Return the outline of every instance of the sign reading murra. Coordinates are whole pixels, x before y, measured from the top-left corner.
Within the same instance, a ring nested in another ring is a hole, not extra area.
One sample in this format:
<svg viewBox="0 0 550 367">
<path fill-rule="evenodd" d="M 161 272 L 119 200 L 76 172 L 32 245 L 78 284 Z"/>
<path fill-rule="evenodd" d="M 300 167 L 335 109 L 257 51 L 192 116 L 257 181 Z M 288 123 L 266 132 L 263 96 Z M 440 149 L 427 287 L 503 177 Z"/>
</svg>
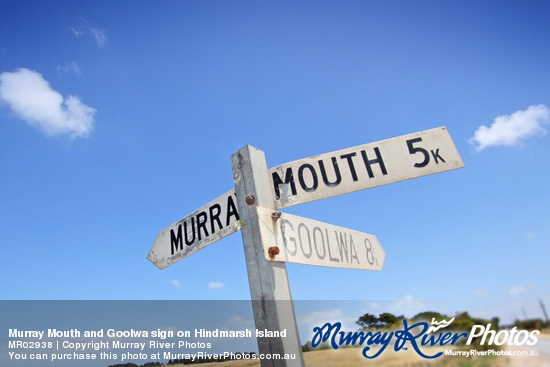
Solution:
<svg viewBox="0 0 550 367">
<path fill-rule="evenodd" d="M 170 265 L 223 238 L 235 232 L 239 229 L 235 224 L 239 219 L 236 203 L 235 189 L 233 189 L 160 232 L 157 237 L 147 257 L 154 264 L 159 268 L 163 269 Z"/>
</svg>

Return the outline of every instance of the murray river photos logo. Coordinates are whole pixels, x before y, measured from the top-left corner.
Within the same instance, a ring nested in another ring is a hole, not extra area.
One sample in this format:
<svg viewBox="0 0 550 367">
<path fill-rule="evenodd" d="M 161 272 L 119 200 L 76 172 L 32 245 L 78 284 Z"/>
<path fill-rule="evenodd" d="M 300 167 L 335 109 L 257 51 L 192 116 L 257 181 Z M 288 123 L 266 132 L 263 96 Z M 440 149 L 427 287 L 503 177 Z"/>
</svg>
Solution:
<svg viewBox="0 0 550 367">
<path fill-rule="evenodd" d="M 431 325 L 426 322 L 420 322 L 410 325 L 406 319 L 402 319 L 403 325 L 403 330 L 381 331 L 363 331 L 349 332 L 341 331 L 341 322 L 327 323 L 321 327 L 313 328 L 314 335 L 311 344 L 313 349 L 322 343 L 329 343 L 332 348 L 337 349 L 341 346 L 363 346 L 362 355 L 366 358 L 372 359 L 381 355 L 387 347 L 393 344 L 393 348 L 396 352 L 402 349 L 407 350 L 410 346 L 419 355 L 428 359 L 440 357 L 443 353 L 441 351 L 433 355 L 425 354 L 421 347 L 454 345 L 458 342 L 466 340 L 465 345 L 471 345 L 475 338 L 481 338 L 479 345 L 492 345 L 501 346 L 505 344 L 510 345 L 533 345 L 537 343 L 537 335 L 541 332 L 537 330 L 529 332 L 525 330 L 518 331 L 516 326 L 512 329 L 496 331 L 491 329 L 491 324 L 483 325 L 474 325 L 469 333 L 446 332 L 441 330 L 450 326 L 455 319 L 437 321 L 433 318 Z M 371 346 L 379 346 L 380 348 L 371 352 Z"/>
</svg>

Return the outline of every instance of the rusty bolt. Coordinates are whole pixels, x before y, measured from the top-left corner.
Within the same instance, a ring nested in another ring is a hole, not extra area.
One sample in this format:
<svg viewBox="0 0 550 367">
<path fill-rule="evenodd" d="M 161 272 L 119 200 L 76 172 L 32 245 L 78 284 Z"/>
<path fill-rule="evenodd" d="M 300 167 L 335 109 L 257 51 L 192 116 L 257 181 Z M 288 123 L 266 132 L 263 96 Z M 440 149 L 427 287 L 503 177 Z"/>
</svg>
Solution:
<svg viewBox="0 0 550 367">
<path fill-rule="evenodd" d="M 268 251 L 270 257 L 274 257 L 280 253 L 279 247 L 275 246 L 271 247 L 270 247 Z"/>
<path fill-rule="evenodd" d="M 249 205 L 253 205 L 255 202 L 255 197 L 251 195 L 250 195 L 246 197 L 246 203 Z"/>
<path fill-rule="evenodd" d="M 273 212 L 271 215 L 271 216 L 273 220 L 273 221 L 277 221 L 282 215 L 282 213 L 280 212 Z"/>
</svg>

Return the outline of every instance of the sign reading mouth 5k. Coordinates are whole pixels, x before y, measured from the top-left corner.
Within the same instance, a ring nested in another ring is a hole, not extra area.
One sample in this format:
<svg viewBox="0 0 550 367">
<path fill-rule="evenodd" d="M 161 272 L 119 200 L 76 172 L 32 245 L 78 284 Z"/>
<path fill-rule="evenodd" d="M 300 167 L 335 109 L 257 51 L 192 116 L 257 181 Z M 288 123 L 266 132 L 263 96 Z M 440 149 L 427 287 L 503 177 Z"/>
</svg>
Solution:
<svg viewBox="0 0 550 367">
<path fill-rule="evenodd" d="M 526 345 L 531 346 L 537 343 L 540 331 L 517 330 L 517 327 L 507 330 L 496 331 L 491 329 L 491 323 L 484 325 L 474 325 L 469 332 L 436 332 L 441 329 L 448 327 L 454 320 L 454 318 L 448 321 L 444 320 L 438 322 L 433 318 L 431 327 L 427 322 L 419 322 L 410 324 L 403 318 L 403 329 L 388 331 L 363 331 L 349 332 L 341 331 L 341 323 L 326 323 L 321 327 L 313 328 L 314 335 L 311 344 L 314 349 L 322 343 L 329 343 L 332 348 L 337 349 L 342 346 L 363 346 L 362 354 L 365 358 L 373 359 L 381 355 L 389 345 L 393 344 L 394 351 L 407 350 L 409 346 L 419 355 L 427 359 L 433 359 L 441 356 L 445 353 L 441 351 L 431 355 L 424 352 L 421 347 L 454 345 L 465 340 L 465 345 L 471 345 L 475 338 L 481 338 L 479 345 Z M 371 352 L 371 346 L 379 346 L 380 348 Z"/>
</svg>

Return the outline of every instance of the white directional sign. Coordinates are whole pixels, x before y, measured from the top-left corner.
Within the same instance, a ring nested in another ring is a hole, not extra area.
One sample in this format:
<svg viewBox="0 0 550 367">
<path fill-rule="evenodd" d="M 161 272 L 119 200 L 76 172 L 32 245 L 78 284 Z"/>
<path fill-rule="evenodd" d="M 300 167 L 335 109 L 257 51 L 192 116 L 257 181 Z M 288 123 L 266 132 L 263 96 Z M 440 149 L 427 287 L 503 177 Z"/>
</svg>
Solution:
<svg viewBox="0 0 550 367">
<path fill-rule="evenodd" d="M 235 232 L 240 228 L 236 224 L 239 219 L 236 202 L 235 190 L 233 189 L 189 215 L 160 232 L 157 237 L 147 257 L 153 264 L 162 269 L 225 237 Z"/>
<path fill-rule="evenodd" d="M 274 210 L 257 207 L 260 226 L 260 232 L 266 261 L 279 261 L 321 266 L 371 270 L 382 270 L 386 254 L 375 236 L 305 218 L 279 212 L 278 220 L 273 218 Z"/>
<path fill-rule="evenodd" d="M 445 127 L 438 128 L 320 155 L 284 164 L 268 170 L 269 184 L 275 199 L 275 208 L 280 209 L 299 204 L 440 172 L 465 167 Z M 233 189 L 174 224 L 160 232 L 149 253 L 148 259 L 162 269 L 238 230 L 235 224 L 239 219 L 235 190 Z"/>
<path fill-rule="evenodd" d="M 299 204 L 409 179 L 464 167 L 463 163 L 445 127 L 438 128 L 355 147 L 287 163 L 270 169 L 269 174 L 272 180 L 275 200 L 275 207 L 279 209 Z"/>
</svg>

